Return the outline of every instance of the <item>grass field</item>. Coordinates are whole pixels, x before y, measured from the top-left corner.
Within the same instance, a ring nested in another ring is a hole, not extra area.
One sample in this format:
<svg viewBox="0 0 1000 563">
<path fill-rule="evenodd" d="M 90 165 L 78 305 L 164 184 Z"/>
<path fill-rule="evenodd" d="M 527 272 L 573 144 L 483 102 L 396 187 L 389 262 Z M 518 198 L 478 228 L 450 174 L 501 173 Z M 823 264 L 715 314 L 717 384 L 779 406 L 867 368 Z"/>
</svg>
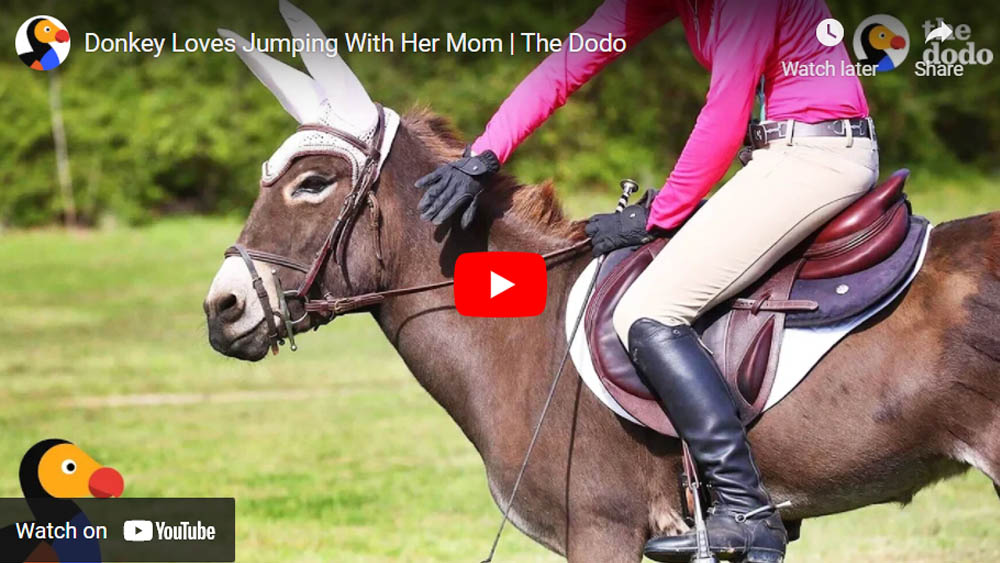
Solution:
<svg viewBox="0 0 1000 563">
<path fill-rule="evenodd" d="M 54 230 L 4 234 L 0 243 L 0 496 L 18 496 L 17 469 L 20 457 L 33 442 L 48 437 L 68 438 L 125 475 L 127 496 L 234 496 L 237 500 L 238 562 L 394 561 L 479 561 L 485 554 L 499 514 L 489 497 L 479 457 L 448 417 L 414 381 L 368 317 L 348 317 L 300 340 L 301 349 L 253 365 L 221 357 L 208 346 L 200 304 L 225 248 L 240 230 L 237 220 L 171 219 L 147 228 L 75 233 Z M 971 473 L 923 491 L 908 508 L 881 506 L 805 523 L 803 540 L 790 547 L 790 562 L 884 561 L 983 561 L 1000 559 L 1000 504 L 985 477 Z M 936 221 L 1000 207 L 997 185 L 981 182 L 966 190 L 952 184 L 918 186 L 913 199 Z M 501 545 L 497 562 L 555 561 L 559 559 L 511 529 Z M 612 206 L 612 195 L 601 198 L 578 197 L 569 203 L 575 215 Z"/>
</svg>

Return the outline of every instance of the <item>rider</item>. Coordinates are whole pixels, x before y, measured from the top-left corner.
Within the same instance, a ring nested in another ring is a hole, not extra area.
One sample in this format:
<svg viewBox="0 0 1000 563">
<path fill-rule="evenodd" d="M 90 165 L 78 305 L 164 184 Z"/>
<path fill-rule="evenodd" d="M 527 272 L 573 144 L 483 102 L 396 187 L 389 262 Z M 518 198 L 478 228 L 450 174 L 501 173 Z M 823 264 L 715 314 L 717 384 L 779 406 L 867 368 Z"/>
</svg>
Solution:
<svg viewBox="0 0 1000 563">
<path fill-rule="evenodd" d="M 750 561 L 780 561 L 788 538 L 773 501 L 764 488 L 733 400 L 714 360 L 690 325 L 703 313 L 737 294 L 773 266 L 782 256 L 863 194 L 878 177 L 878 150 L 864 94 L 857 77 L 840 73 L 850 62 L 844 45 L 825 46 L 816 39 L 817 24 L 832 15 L 823 0 L 607 0 L 577 32 L 588 38 L 623 37 L 631 47 L 668 20 L 680 18 L 695 59 L 712 72 L 705 105 L 676 164 L 649 210 L 634 204 L 621 213 L 594 215 L 586 226 L 596 255 L 638 244 L 669 231 L 675 236 L 622 297 L 613 317 L 615 328 L 637 367 L 658 395 L 661 405 L 690 449 L 714 499 L 707 522 L 712 551 L 736 551 Z M 611 52 L 568 52 L 564 49 L 550 55 L 514 89 L 461 160 L 444 165 L 416 183 L 426 191 L 418 206 L 422 216 L 438 225 L 459 212 L 463 229 L 473 221 L 478 194 L 520 143 L 579 88 L 621 53 Z M 757 87 L 762 80 L 768 120 L 751 129 L 752 161 L 738 172 L 688 221 L 699 202 L 723 176 L 742 143 Z M 646 546 L 647 556 L 669 559 L 694 552 L 695 540 L 691 534 L 653 538 Z M 835 69 L 829 76 L 783 73 L 783 62 Z"/>
</svg>

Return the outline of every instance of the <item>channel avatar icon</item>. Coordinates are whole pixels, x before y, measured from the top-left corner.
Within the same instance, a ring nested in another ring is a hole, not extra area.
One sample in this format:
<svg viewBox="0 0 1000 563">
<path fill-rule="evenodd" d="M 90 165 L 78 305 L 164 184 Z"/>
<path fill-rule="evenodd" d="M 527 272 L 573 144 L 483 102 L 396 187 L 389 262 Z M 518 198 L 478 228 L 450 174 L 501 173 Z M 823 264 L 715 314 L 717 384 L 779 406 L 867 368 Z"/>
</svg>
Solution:
<svg viewBox="0 0 1000 563">
<path fill-rule="evenodd" d="M 21 490 L 35 520 L 18 522 L 7 525 L 6 514 L 0 514 L 0 561 L 102 561 L 99 537 L 87 535 L 86 531 L 78 535 L 53 530 L 92 528 L 90 517 L 71 499 L 120 497 L 124 489 L 124 481 L 120 473 L 113 468 L 101 465 L 75 444 L 62 439 L 41 440 L 30 447 L 21 459 L 18 474 Z M 46 499 L 66 499 L 57 503 Z"/>
<path fill-rule="evenodd" d="M 26 20 L 19 28 L 15 38 L 15 46 L 17 54 L 26 66 L 35 70 L 44 71 L 52 70 L 64 62 L 70 51 L 70 35 L 65 25 L 59 19 L 45 15 L 37 15 Z"/>
<path fill-rule="evenodd" d="M 909 33 L 900 20 L 888 14 L 877 14 L 865 18 L 854 31 L 853 46 L 855 55 L 861 65 L 873 67 L 876 72 L 884 72 L 893 70 L 901 65 L 907 57 L 910 46 Z"/>
</svg>

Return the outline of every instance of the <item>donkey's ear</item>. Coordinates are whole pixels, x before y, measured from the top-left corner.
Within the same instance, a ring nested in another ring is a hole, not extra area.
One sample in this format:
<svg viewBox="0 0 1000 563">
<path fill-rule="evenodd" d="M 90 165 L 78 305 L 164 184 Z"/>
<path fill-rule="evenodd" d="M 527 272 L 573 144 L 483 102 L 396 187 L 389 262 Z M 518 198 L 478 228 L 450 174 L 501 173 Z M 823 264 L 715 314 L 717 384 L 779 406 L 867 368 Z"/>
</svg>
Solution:
<svg viewBox="0 0 1000 563">
<path fill-rule="evenodd" d="M 317 88 L 317 84 L 310 76 L 267 55 L 251 49 L 251 44 L 241 36 L 227 29 L 217 29 L 218 34 L 222 37 L 235 40 L 237 47 L 236 52 L 257 78 L 274 94 L 286 111 L 294 117 L 300 124 L 317 121 L 323 97 Z"/>
<path fill-rule="evenodd" d="M 305 49 L 302 56 L 308 70 L 330 102 L 330 109 L 346 122 L 355 126 L 357 131 L 367 131 L 378 118 L 377 109 L 364 88 L 352 71 L 339 55 L 318 50 Z M 319 40 L 325 45 L 326 36 L 314 20 L 301 10 L 286 0 L 280 0 L 279 5 L 280 11 L 294 37 L 311 42 Z"/>
</svg>

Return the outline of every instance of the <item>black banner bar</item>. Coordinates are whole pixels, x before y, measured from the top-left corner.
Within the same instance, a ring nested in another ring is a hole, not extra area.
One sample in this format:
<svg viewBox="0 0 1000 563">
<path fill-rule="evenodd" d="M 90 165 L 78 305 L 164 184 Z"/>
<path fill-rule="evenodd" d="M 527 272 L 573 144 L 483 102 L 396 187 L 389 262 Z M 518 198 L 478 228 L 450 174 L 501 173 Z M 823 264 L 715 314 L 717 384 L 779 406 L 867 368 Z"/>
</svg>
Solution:
<svg viewBox="0 0 1000 563">
<path fill-rule="evenodd" d="M 122 562 L 231 562 L 235 560 L 235 500 L 231 498 L 128 498 L 106 499 L 46 499 L 0 498 L 0 563 L 20 563 L 26 560 L 57 560 L 63 563 Z"/>
</svg>

